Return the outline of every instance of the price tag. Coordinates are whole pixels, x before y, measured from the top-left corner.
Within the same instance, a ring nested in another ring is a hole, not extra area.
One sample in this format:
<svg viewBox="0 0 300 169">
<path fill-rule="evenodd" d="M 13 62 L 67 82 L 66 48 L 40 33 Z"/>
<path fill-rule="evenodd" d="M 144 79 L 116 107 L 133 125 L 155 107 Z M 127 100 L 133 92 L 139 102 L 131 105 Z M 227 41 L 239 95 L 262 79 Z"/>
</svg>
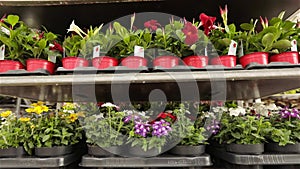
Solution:
<svg viewBox="0 0 300 169">
<path fill-rule="evenodd" d="M 291 41 L 291 46 L 292 44 L 291 51 L 293 51 L 297 52 L 297 41 L 295 39 Z"/>
<path fill-rule="evenodd" d="M 5 52 L 5 45 L 2 45 L 0 48 L 0 60 L 4 60 Z"/>
<path fill-rule="evenodd" d="M 100 45 L 96 45 L 98 46 L 93 47 L 93 58 L 101 56 L 100 55 Z"/>
<path fill-rule="evenodd" d="M 237 42 L 236 42 L 232 40 L 231 39 L 231 43 L 229 47 L 228 55 L 232 55 L 236 56 L 237 46 Z"/>
<path fill-rule="evenodd" d="M 48 59 L 48 61 L 55 63 L 56 63 L 56 56 L 49 56 Z"/>
<path fill-rule="evenodd" d="M 1 26 L 0 28 L 2 32 L 8 35 L 9 36 L 10 35 L 10 31 L 6 28 Z"/>
<path fill-rule="evenodd" d="M 140 46 L 135 46 L 134 51 L 134 56 L 137 56 L 145 58 L 144 57 L 144 48 Z"/>
</svg>

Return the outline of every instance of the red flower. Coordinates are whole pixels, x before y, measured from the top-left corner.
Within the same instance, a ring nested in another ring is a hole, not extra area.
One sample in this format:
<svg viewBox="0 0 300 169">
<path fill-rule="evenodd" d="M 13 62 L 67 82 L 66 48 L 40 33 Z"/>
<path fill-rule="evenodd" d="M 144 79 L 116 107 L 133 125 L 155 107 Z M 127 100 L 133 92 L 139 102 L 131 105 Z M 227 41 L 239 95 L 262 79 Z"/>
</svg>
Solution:
<svg viewBox="0 0 300 169">
<path fill-rule="evenodd" d="M 214 23 L 216 19 L 216 17 L 207 16 L 206 14 L 202 13 L 201 13 L 199 17 L 201 21 L 204 28 L 204 32 L 207 36 L 208 35 L 210 31 L 214 29 Z"/>
<path fill-rule="evenodd" d="M 62 52 L 63 52 L 63 50 L 62 46 L 58 43 L 54 41 L 54 44 L 52 46 L 51 45 L 49 49 L 52 50 L 56 50 Z"/>
<path fill-rule="evenodd" d="M 186 23 L 182 31 L 185 35 L 186 36 L 185 43 L 189 45 L 191 45 L 195 43 L 198 39 L 198 31 L 196 27 L 190 22 L 186 22 Z"/>
<path fill-rule="evenodd" d="M 150 20 L 144 23 L 144 27 L 149 28 L 150 30 L 157 31 L 155 30 L 159 27 L 157 26 L 162 26 L 156 21 L 158 20 Z"/>
<path fill-rule="evenodd" d="M 157 118 L 153 120 L 149 123 L 152 124 L 156 121 L 159 121 L 161 119 L 166 119 L 168 117 L 173 121 L 171 122 L 175 122 L 177 118 L 177 117 L 171 114 L 171 113 L 162 112 L 156 117 Z"/>
</svg>

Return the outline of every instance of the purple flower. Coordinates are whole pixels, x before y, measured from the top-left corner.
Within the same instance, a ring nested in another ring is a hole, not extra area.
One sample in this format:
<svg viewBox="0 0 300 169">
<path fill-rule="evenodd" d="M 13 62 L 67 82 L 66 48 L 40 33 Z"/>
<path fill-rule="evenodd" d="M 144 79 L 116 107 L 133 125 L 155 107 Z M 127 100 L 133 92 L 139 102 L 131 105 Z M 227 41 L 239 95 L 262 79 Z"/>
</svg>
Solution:
<svg viewBox="0 0 300 169">
<path fill-rule="evenodd" d="M 131 114 L 131 115 L 126 116 L 123 120 L 124 123 L 129 123 L 133 118 L 134 120 L 135 121 L 139 121 L 141 118 L 139 116 Z"/>
<path fill-rule="evenodd" d="M 161 119 L 160 121 L 155 121 L 152 125 L 152 130 L 153 128 L 152 135 L 155 136 L 159 137 L 168 135 L 168 132 L 172 130 L 171 126 L 170 128 L 170 123 L 165 121 L 166 120 Z"/>
<path fill-rule="evenodd" d="M 143 137 L 146 137 L 147 134 L 150 130 L 150 124 L 147 123 L 149 122 L 144 123 L 140 121 L 135 121 L 135 125 L 134 127 L 135 133 Z"/>
<path fill-rule="evenodd" d="M 206 127 L 206 129 L 209 133 L 210 132 L 215 135 L 216 134 L 219 132 L 220 126 L 220 122 L 216 120 L 212 120 L 212 123 Z"/>
<path fill-rule="evenodd" d="M 290 110 L 286 107 L 282 109 L 281 109 L 279 113 L 282 119 L 283 118 L 289 118 L 293 117 L 291 118 L 296 118 L 300 119 L 299 111 L 295 108 L 294 108 L 291 110 Z"/>
</svg>

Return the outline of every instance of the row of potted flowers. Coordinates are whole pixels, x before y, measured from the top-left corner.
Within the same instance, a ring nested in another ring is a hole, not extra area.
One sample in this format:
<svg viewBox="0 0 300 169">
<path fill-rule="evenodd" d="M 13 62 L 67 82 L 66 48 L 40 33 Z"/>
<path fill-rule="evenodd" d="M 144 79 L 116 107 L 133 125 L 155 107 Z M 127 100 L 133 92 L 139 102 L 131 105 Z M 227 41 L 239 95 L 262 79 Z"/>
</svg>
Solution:
<svg viewBox="0 0 300 169">
<path fill-rule="evenodd" d="M 114 22 L 104 30 L 103 24 L 98 27 L 91 27 L 85 32 L 72 22 L 67 32 L 73 32 L 63 40 L 60 46 L 59 36 L 46 30 L 43 31 L 30 28 L 15 15 L 4 16 L 1 20 L 0 42 L 5 45 L 5 52 L 3 54 L 5 60 L 21 61 L 21 63 L 0 61 L 1 68 L 8 67 L 8 69 L 19 69 L 24 67 L 26 59 L 27 71 L 33 71 L 40 68 L 47 69 L 53 75 L 55 66 L 52 62 L 60 61 L 61 56 L 67 56 L 62 59 L 62 66 L 67 69 L 73 69 L 79 66 L 89 66 L 89 60 L 91 60 L 93 66 L 99 69 L 104 69 L 111 66 L 116 66 L 119 64 L 132 68 L 149 65 L 148 61 L 152 61 L 154 66 L 158 66 L 169 68 L 179 64 L 180 57 L 186 65 L 200 68 L 209 64 L 218 64 L 230 67 L 234 67 L 238 61 L 244 67 L 253 62 L 261 64 L 267 64 L 271 61 L 288 62 L 294 64 L 299 64 L 297 45 L 299 46 L 299 36 L 300 32 L 299 23 L 295 23 L 283 20 L 284 12 L 268 21 L 267 19 L 260 18 L 263 29 L 257 32 L 257 20 L 252 20 L 248 23 L 241 24 L 239 30 L 233 23 L 228 25 L 227 20 L 228 9 L 225 5 L 225 9 L 219 8 L 223 22 L 224 23 L 215 25 L 216 17 L 210 17 L 203 13 L 199 17 L 199 22 L 190 22 L 184 19 L 178 20 L 170 19 L 170 23 L 163 26 L 155 20 L 151 20 L 144 23 L 144 28 L 136 28 L 134 24 L 135 18 L 134 14 L 130 19 L 130 27 L 126 28 L 118 22 Z M 33 63 L 33 67 L 31 67 L 32 60 L 28 58 L 34 58 L 45 59 L 51 62 Z M 239 47 L 238 54 L 235 53 Z M 236 55 L 240 56 L 238 60 Z M 4 72 L 6 69 L 0 71 Z"/>
<path fill-rule="evenodd" d="M 73 147 L 84 140 L 88 145 L 89 155 L 100 156 L 110 156 L 117 155 L 130 157 L 134 156 L 145 157 L 156 156 L 165 152 L 182 155 L 199 155 L 205 152 L 205 144 L 210 143 L 214 146 L 225 146 L 226 150 L 232 152 L 251 154 L 259 154 L 265 152 L 276 152 L 285 153 L 288 149 L 290 153 L 299 153 L 300 130 L 299 125 L 300 119 L 299 110 L 294 108 L 278 107 L 273 104 L 267 105 L 260 103 L 245 108 L 237 106 L 234 102 L 228 102 L 223 106 L 216 106 L 205 103 L 198 104 L 180 103 L 171 102 L 166 105 L 162 103 L 151 104 L 151 111 L 148 104 L 135 104 L 134 109 L 125 104 L 118 106 L 108 103 L 98 105 L 93 103 L 75 104 L 67 103 L 55 111 L 41 102 L 32 104 L 20 117 L 16 117 L 11 111 L 1 111 L 0 142 L 1 157 L 24 155 L 23 147 L 28 154 L 44 157 L 55 155 L 61 155 L 71 152 Z M 163 105 L 165 110 L 157 115 L 156 111 L 161 111 Z M 68 146 L 64 147 L 61 151 L 61 146 Z"/>
</svg>

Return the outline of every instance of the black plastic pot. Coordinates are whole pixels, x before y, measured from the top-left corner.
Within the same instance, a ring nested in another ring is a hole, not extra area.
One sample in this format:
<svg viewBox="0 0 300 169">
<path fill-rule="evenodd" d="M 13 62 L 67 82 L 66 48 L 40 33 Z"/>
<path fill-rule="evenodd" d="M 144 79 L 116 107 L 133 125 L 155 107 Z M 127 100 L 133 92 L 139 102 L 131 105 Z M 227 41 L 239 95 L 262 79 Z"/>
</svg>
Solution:
<svg viewBox="0 0 300 169">
<path fill-rule="evenodd" d="M 128 152 L 127 156 L 130 157 L 152 157 L 157 156 L 163 152 L 159 152 L 157 148 L 153 148 L 146 151 L 143 150 L 142 147 L 138 146 L 133 146 L 135 147 L 128 147 Z"/>
<path fill-rule="evenodd" d="M 102 148 L 96 145 L 88 145 L 88 154 L 92 156 L 101 157 L 111 157 L 118 156 L 115 154 L 117 154 L 121 151 L 121 147 L 115 146 L 108 147 L 104 148 Z"/>
<path fill-rule="evenodd" d="M 265 145 L 265 151 L 268 152 L 276 153 L 287 154 L 296 154 L 294 153 L 299 154 L 300 152 L 300 143 L 292 144 L 288 144 L 284 146 L 279 146 L 279 144 L 277 143 L 268 143 L 266 144 Z"/>
<path fill-rule="evenodd" d="M 23 147 L 21 145 L 20 147 L 14 148 L 12 147 L 4 149 L 0 149 L 0 156 L 1 158 L 6 157 L 21 157 L 25 155 L 26 153 Z"/>
<path fill-rule="evenodd" d="M 54 157 L 61 156 L 72 153 L 73 151 L 73 146 L 56 146 L 52 147 L 47 147 L 35 148 L 35 156 L 42 157 Z"/>
<path fill-rule="evenodd" d="M 240 154 L 262 154 L 264 151 L 264 144 L 230 144 L 226 145 L 226 151 L 229 152 Z"/>
<path fill-rule="evenodd" d="M 170 150 L 169 149 L 169 153 L 182 156 L 197 156 L 203 154 L 205 151 L 205 145 L 191 146 L 186 146 L 178 145 L 176 146 Z"/>
</svg>

